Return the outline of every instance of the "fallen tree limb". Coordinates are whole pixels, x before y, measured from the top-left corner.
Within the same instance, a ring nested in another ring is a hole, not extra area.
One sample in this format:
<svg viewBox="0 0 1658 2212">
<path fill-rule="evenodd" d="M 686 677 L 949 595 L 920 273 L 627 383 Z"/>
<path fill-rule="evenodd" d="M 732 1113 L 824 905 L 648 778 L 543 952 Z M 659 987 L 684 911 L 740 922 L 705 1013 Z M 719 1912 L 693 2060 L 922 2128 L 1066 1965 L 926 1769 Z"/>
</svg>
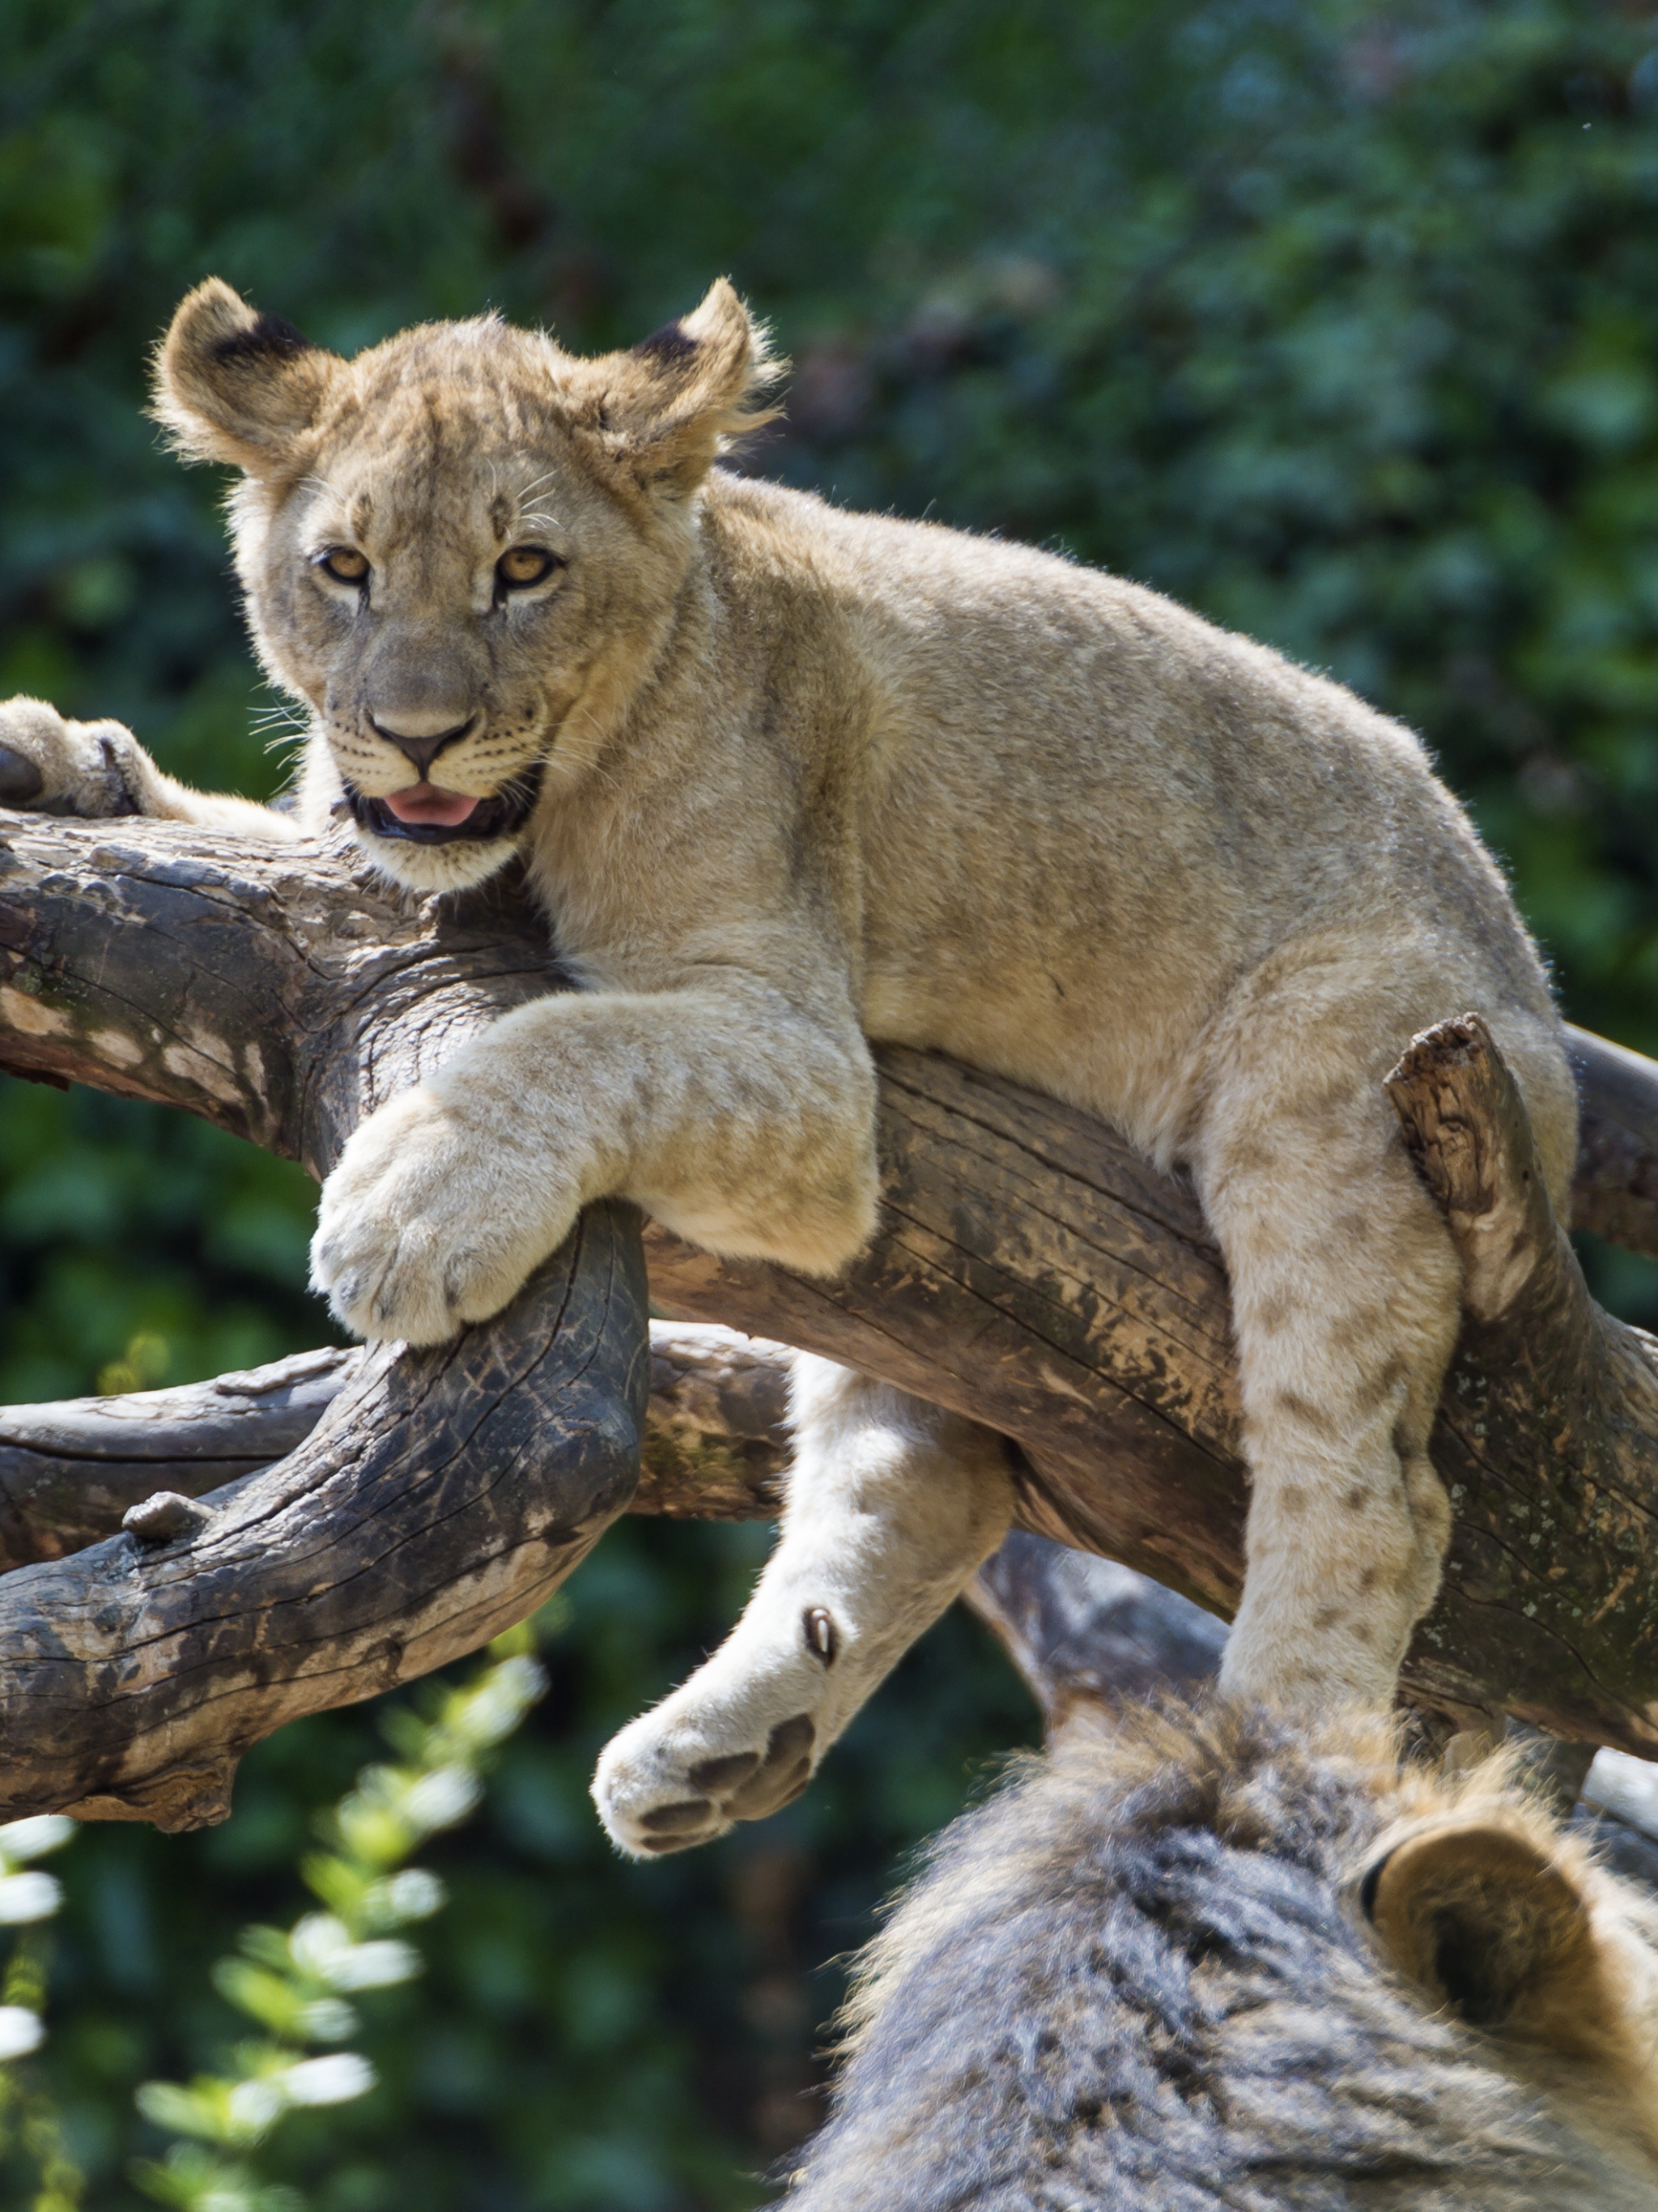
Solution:
<svg viewBox="0 0 1658 2212">
<path fill-rule="evenodd" d="M 723 1265 L 649 1231 L 653 1291 L 666 1307 L 836 1356 L 990 1425 L 1021 1446 L 1024 1525 L 1108 1553 L 1226 1613 L 1241 1583 L 1243 1487 L 1224 1272 L 1188 1191 L 1146 1167 L 1109 1131 L 1052 1102 L 926 1054 L 880 1054 L 885 1218 L 869 1255 L 829 1286 L 761 1267 Z M 167 1100 L 325 1170 L 356 1116 L 502 1007 L 555 983 L 537 924 L 507 886 L 447 913 L 402 900 L 353 872 L 341 854 L 258 848 L 145 822 L 105 825 L 16 821 L 0 884 L 0 1066 Z M 1634 1369 L 1593 1370 L 1625 1389 L 1630 1444 L 1612 1486 L 1534 1547 L 1514 1510 L 1558 1490 L 1559 1400 L 1573 1323 L 1564 1295 L 1518 1305 L 1493 1328 L 1564 1330 L 1560 1350 L 1506 1353 L 1540 1381 L 1495 1453 L 1464 1412 L 1481 1374 L 1459 1359 L 1434 1449 L 1459 1497 L 1459 1531 L 1445 1595 L 1411 1656 L 1413 1693 L 1448 1705 L 1505 1704 L 1567 1734 L 1649 1749 L 1658 1741 L 1653 1656 L 1651 1429 Z M 331 1647 L 262 1631 L 291 1561 L 308 1559 L 313 1622 L 337 1568 L 305 1515 L 277 1506 L 234 1595 L 249 1650 L 213 1641 L 177 1729 L 102 1728 L 135 1666 L 158 1714 L 179 1674 L 143 1656 L 167 1647 L 155 1615 L 133 1608 L 88 1637 L 89 1587 L 133 1573 L 132 1536 L 0 1579 L 0 1719 L 15 1759 L 7 1810 L 88 1799 L 149 1814 L 162 1778 L 221 1732 L 228 1759 L 289 1712 L 367 1694 L 396 1676 L 360 1625 Z M 605 1360 L 579 1369 L 602 1382 L 598 1421 L 619 1461 L 572 1474 L 531 1454 L 534 1483 L 587 1501 L 547 1524 L 580 1532 L 493 1585 L 487 1604 L 457 1598 L 452 1629 L 404 1640 L 405 1674 L 550 1587 L 625 1497 L 647 1376 L 637 1283 L 628 1277 L 626 1209 L 608 1208 Z M 1590 1175 L 1578 1201 L 1622 1240 L 1658 1249 L 1651 1131 L 1658 1131 L 1658 1068 L 1580 1039 Z M 764 1455 L 684 1425 L 659 1493 L 674 1511 L 765 1510 Z M 232 1490 L 228 1537 L 252 1486 L 333 1482 L 338 1429 L 386 1422 L 364 1367 L 293 1456 Z M 462 1369 L 476 1336 L 541 1346 L 525 1367 L 546 1377 L 585 1340 L 525 1322 L 525 1300 L 484 1332 L 471 1332 L 429 1386 L 452 1412 L 474 1385 Z M 219 1638 L 232 1594 L 193 1572 L 167 1578 L 160 1604 L 177 1634 L 210 1613 Z M 23 1606 L 58 1670 L 55 1712 L 13 1629 Z M 452 1464 L 458 1498 L 489 1489 L 494 1462 L 471 1436 Z M 389 1510 L 395 1451 L 354 1492 L 359 1524 Z M 222 1803 L 215 1786 L 174 1792 L 186 1818 Z M 387 1651 L 401 1595 L 392 1588 L 377 1632 Z M 408 1354 L 385 1365 L 407 1392 L 420 1363 Z M 58 1763 L 33 1756 L 43 1733 Z"/>
</svg>

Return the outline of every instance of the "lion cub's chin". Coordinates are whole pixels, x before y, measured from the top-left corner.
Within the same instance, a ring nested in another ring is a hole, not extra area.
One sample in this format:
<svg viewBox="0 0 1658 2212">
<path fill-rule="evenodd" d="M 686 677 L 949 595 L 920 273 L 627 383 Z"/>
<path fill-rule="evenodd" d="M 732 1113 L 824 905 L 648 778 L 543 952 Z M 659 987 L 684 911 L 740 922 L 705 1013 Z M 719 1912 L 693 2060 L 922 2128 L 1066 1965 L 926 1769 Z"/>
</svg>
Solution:
<svg viewBox="0 0 1658 2212">
<path fill-rule="evenodd" d="M 382 838 L 355 823 L 350 826 L 354 842 L 379 872 L 400 886 L 424 894 L 459 892 L 485 882 L 517 856 L 519 841 L 511 837 L 425 845 Z"/>
</svg>

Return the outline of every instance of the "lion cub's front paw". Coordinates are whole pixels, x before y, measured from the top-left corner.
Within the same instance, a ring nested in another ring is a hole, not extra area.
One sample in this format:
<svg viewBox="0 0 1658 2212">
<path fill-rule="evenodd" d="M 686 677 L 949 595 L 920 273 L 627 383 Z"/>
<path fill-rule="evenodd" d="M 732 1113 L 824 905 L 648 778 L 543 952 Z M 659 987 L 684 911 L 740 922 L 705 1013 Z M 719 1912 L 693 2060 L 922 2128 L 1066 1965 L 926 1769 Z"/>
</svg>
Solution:
<svg viewBox="0 0 1658 2212">
<path fill-rule="evenodd" d="M 378 1109 L 354 1133 L 323 1188 L 311 1255 L 313 1287 L 325 1293 L 342 1325 L 365 1340 L 402 1339 L 413 1345 L 434 1345 L 500 1310 L 515 1295 L 534 1267 L 563 1240 L 577 1211 L 573 1201 L 562 1206 L 545 1178 L 531 1178 L 442 1099 L 424 1088 L 409 1091 Z"/>
<path fill-rule="evenodd" d="M 133 815 L 143 811 L 138 763 L 145 757 L 130 732 L 115 722 L 85 724 L 68 720 L 46 702 L 21 696 L 0 703 L 0 807 L 94 819 Z"/>
</svg>

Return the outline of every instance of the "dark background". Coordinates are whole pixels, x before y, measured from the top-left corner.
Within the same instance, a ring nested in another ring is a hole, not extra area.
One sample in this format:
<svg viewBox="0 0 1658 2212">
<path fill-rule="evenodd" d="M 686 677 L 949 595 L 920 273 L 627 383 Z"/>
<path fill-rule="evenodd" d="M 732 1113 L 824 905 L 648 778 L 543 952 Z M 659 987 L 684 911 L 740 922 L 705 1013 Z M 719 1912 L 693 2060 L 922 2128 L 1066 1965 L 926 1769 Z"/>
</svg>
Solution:
<svg viewBox="0 0 1658 2212">
<path fill-rule="evenodd" d="M 844 501 L 1025 538 L 1129 573 L 1337 675 L 1424 731 L 1508 866 L 1573 1017 L 1649 1052 L 1658 1045 L 1658 29 L 1650 9 L 1527 0 L 1413 7 L 1172 0 L 5 0 L 0 21 L 0 685 L 128 721 L 170 769 L 204 785 L 273 793 L 293 732 L 242 642 L 210 473 L 179 471 L 142 417 L 146 355 L 185 288 L 214 271 L 327 344 L 351 351 L 414 319 L 498 307 L 585 350 L 632 342 L 732 274 L 797 363 L 789 417 L 747 464 Z M 976 1627 L 952 1618 L 906 1664 L 798 1808 L 708 1851 L 638 1870 L 609 1855 L 584 1796 L 597 1746 L 717 1639 L 764 1544 L 757 1531 L 626 1526 L 573 1581 L 549 1656 L 555 1683 L 470 1826 L 428 1850 L 456 1900 L 426 1931 L 427 1979 L 367 2005 L 384 2087 L 360 2104 L 290 2124 L 266 2159 L 325 2212 L 665 2212 L 742 2206 L 805 2127 L 838 1969 L 902 1856 L 1035 1729 L 1029 1703 Z M 324 1340 L 326 1320 L 302 1288 L 312 1190 L 299 1172 L 177 1116 L 14 1083 L 0 1086 L 0 1400 L 190 1379 Z M 308 1818 L 378 1746 L 367 1708 L 294 1728 L 247 1761 L 229 1825 L 195 1838 L 92 1829 L 58 1863 L 72 1896 L 55 1929 L 50 2044 L 33 2073 L 58 2099 L 95 2208 L 131 2205 L 132 2084 L 202 2063 L 237 2030 L 205 1977 L 243 1919 L 292 1917 Z M 1601 1294 L 1636 1319 L 1658 1316 L 1651 1269 L 1591 1253 Z"/>
</svg>

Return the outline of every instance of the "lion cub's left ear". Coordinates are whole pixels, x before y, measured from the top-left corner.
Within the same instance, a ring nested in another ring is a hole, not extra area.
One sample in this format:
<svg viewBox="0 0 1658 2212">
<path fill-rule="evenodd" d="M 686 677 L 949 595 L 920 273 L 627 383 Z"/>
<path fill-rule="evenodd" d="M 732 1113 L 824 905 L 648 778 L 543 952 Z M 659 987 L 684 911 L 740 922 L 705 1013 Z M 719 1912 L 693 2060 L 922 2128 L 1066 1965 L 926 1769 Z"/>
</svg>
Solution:
<svg viewBox="0 0 1658 2212">
<path fill-rule="evenodd" d="M 312 343 L 281 318 L 257 313 L 224 282 L 213 277 L 201 284 L 181 302 L 156 357 L 153 416 L 168 429 L 178 449 L 186 459 L 230 462 L 257 477 L 280 474 L 317 418 L 331 386 L 347 367 L 337 356 Z"/>
<path fill-rule="evenodd" d="M 1405 1838 L 1376 1860 L 1363 1880 L 1360 1901 L 1394 1963 L 1436 2002 L 1454 2011 L 1471 2026 L 1571 2057 L 1617 2063 L 1635 2057 L 1625 1973 L 1600 1930 L 1577 1872 L 1562 1863 L 1521 1824 L 1474 1808 Z"/>
<path fill-rule="evenodd" d="M 694 313 L 657 331 L 630 350 L 580 364 L 592 379 L 583 428 L 596 429 L 605 447 L 647 489 L 682 499 L 697 489 L 716 455 L 731 441 L 775 418 L 780 411 L 762 398 L 787 366 L 772 356 L 765 329 L 755 322 L 731 283 L 718 279 Z"/>
</svg>

